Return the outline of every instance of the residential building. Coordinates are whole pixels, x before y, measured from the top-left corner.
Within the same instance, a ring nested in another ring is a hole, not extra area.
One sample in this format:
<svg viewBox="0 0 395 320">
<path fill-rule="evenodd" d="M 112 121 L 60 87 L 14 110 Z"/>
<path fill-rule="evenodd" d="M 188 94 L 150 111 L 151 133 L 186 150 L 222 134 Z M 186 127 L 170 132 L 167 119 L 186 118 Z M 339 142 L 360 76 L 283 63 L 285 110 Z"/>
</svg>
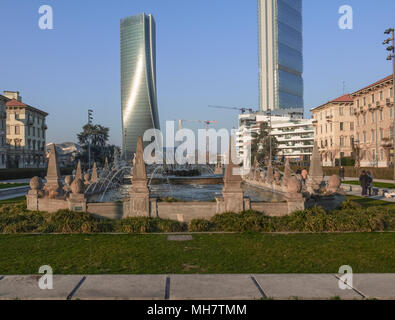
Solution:
<svg viewBox="0 0 395 320">
<path fill-rule="evenodd" d="M 9 99 L 2 95 L 0 95 L 0 168 L 3 169 L 7 167 L 7 154 L 6 135 L 6 105 L 5 105 L 8 100 Z"/>
<path fill-rule="evenodd" d="M 239 127 L 236 136 L 236 148 L 240 157 L 246 164 L 249 160 L 248 150 L 255 135 L 259 133 L 261 123 L 271 123 L 271 130 L 270 135 L 276 138 L 278 142 L 278 153 L 274 156 L 280 160 L 284 158 L 289 158 L 292 162 L 305 161 L 309 161 L 312 154 L 314 143 L 314 131 L 312 119 L 303 119 L 299 117 L 283 116 L 268 116 L 262 113 L 255 113 L 251 114 L 243 114 L 239 115 Z"/>
<path fill-rule="evenodd" d="M 360 163 L 361 167 L 387 167 L 394 163 L 393 156 L 393 145 L 392 136 L 394 120 L 394 108 L 393 85 L 393 79 L 391 75 L 352 94 L 354 100 L 356 125 L 356 140 L 360 154 Z"/>
<path fill-rule="evenodd" d="M 315 140 L 319 147 L 322 160 L 324 166 L 335 166 L 336 164 L 340 165 L 340 159 L 347 157 L 353 157 L 353 149 L 355 138 L 355 129 L 354 102 L 353 98 L 350 94 L 346 94 L 311 110 L 313 117 Z"/>
<path fill-rule="evenodd" d="M 47 113 L 23 102 L 19 92 L 4 91 L 4 95 L 7 99 L 6 106 L 6 141 L 8 150 L 7 161 L 7 168 L 28 168 L 45 167 L 46 163 L 45 151 L 46 129 L 47 131 L 46 120 Z"/>
<path fill-rule="evenodd" d="M 155 128 L 156 129 L 160 128 L 157 104 L 156 73 L 156 38 L 155 22 L 152 15 L 147 15 L 143 13 L 122 19 L 120 24 L 121 32 L 121 94 L 122 114 L 123 158 L 130 159 L 136 151 L 137 141 L 139 136 L 143 136 L 146 130 Z"/>
<path fill-rule="evenodd" d="M 259 69 L 259 95 L 260 111 L 265 111 L 272 110 L 272 114 L 279 115 L 285 115 L 290 112 L 298 112 L 303 114 L 304 110 L 303 87 L 303 48 L 302 25 L 302 0 L 258 0 Z"/>
</svg>

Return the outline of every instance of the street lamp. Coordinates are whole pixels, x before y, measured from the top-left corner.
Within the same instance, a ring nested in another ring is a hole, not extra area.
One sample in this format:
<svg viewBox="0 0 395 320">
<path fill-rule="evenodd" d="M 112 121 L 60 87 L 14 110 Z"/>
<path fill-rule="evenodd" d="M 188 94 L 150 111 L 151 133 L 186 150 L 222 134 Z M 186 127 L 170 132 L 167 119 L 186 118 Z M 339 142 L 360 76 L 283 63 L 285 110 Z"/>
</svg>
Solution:
<svg viewBox="0 0 395 320">
<path fill-rule="evenodd" d="M 91 135 L 89 130 L 88 141 L 88 167 L 90 171 L 91 165 Z M 92 125 L 93 117 L 93 110 L 89 109 L 88 112 L 88 125 L 90 126 Z"/>
<path fill-rule="evenodd" d="M 384 34 L 388 35 L 392 35 L 393 36 L 388 38 L 383 42 L 383 46 L 384 45 L 392 44 L 385 49 L 391 53 L 387 56 L 387 60 L 391 61 L 392 59 L 393 65 L 393 99 L 395 99 L 395 30 L 394 28 L 390 28 L 386 30 L 385 30 Z M 394 144 L 393 142 L 394 148 L 394 155 L 393 162 L 395 162 L 395 115 L 393 118 L 394 123 L 393 130 L 393 134 Z M 395 179 L 395 164 L 394 166 L 394 181 Z"/>
</svg>

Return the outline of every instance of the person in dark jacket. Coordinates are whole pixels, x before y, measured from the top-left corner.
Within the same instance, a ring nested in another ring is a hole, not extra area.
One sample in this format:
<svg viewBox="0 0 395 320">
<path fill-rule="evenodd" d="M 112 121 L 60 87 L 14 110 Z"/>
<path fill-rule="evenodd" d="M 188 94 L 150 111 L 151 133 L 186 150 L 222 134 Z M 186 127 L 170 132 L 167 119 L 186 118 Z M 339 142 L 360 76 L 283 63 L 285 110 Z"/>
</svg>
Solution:
<svg viewBox="0 0 395 320">
<path fill-rule="evenodd" d="M 339 170 L 339 176 L 342 182 L 343 180 L 344 182 L 345 176 L 345 168 L 343 167 L 342 166 Z"/>
<path fill-rule="evenodd" d="M 373 178 L 370 172 L 371 171 L 367 171 L 367 173 L 366 173 L 368 177 L 368 184 L 367 188 L 369 197 L 372 196 L 373 180 Z"/>
<path fill-rule="evenodd" d="M 362 188 L 362 196 L 366 197 L 367 196 L 367 192 L 369 184 L 369 177 L 366 172 L 367 171 L 362 171 L 362 173 L 359 179 L 360 184 Z"/>
</svg>

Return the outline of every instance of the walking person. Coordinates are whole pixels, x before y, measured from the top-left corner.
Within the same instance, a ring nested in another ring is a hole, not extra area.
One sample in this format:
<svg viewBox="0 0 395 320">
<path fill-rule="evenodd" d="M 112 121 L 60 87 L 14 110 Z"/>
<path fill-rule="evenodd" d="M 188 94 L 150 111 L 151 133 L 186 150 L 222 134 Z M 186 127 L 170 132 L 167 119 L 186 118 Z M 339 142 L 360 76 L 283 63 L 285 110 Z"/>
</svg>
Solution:
<svg viewBox="0 0 395 320">
<path fill-rule="evenodd" d="M 365 197 L 367 196 L 367 190 L 369 182 L 369 177 L 367 175 L 366 171 L 362 171 L 362 174 L 360 176 L 359 181 L 362 188 L 362 196 Z"/>
<path fill-rule="evenodd" d="M 342 182 L 343 180 L 344 182 L 345 176 L 345 168 L 342 166 L 339 170 L 339 176 Z"/>
<path fill-rule="evenodd" d="M 373 182 L 373 178 L 370 172 L 371 171 L 367 171 L 368 181 L 368 187 L 367 185 L 368 193 L 369 197 L 373 196 L 372 195 Z"/>
</svg>

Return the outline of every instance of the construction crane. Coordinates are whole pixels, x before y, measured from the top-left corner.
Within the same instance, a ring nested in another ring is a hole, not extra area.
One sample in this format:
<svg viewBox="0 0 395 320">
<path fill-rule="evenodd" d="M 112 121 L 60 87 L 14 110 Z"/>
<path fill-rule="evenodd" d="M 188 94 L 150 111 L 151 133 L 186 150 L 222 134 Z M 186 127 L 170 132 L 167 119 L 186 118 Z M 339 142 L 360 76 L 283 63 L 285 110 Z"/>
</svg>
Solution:
<svg viewBox="0 0 395 320">
<path fill-rule="evenodd" d="M 204 123 L 206 126 L 206 162 L 208 165 L 209 161 L 209 137 L 208 133 L 210 124 L 215 124 L 219 121 L 215 120 L 177 120 L 179 121 L 178 126 L 179 124 L 179 129 L 182 129 L 182 126 L 183 122 L 189 122 Z"/>
<path fill-rule="evenodd" d="M 218 106 L 210 105 L 207 107 L 221 109 L 236 110 L 241 111 L 242 114 L 245 114 L 246 111 L 250 111 L 248 112 L 252 113 L 256 112 L 251 108 L 244 108 L 234 107 Z"/>
</svg>

